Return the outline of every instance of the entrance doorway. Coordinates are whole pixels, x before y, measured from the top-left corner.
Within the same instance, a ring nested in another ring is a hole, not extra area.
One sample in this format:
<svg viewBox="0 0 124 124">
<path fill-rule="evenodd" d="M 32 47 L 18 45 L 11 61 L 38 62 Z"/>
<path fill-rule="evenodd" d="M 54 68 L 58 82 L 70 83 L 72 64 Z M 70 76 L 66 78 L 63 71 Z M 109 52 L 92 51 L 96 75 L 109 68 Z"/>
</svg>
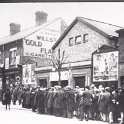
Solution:
<svg viewBox="0 0 124 124">
<path fill-rule="evenodd" d="M 39 86 L 45 88 L 47 87 L 47 79 L 39 79 Z"/>
<path fill-rule="evenodd" d="M 81 88 L 85 87 L 85 76 L 77 76 L 79 77 L 74 77 L 75 85 L 75 86 L 79 86 Z"/>
<path fill-rule="evenodd" d="M 61 84 L 62 88 L 67 86 L 68 84 L 68 80 L 63 80 L 62 82 L 61 80 Z"/>
<path fill-rule="evenodd" d="M 51 87 L 53 87 L 57 85 L 58 85 L 58 81 L 51 81 Z"/>
<path fill-rule="evenodd" d="M 67 86 L 68 84 L 68 80 L 62 80 L 61 82 L 61 86 L 62 88 Z M 58 85 L 58 81 L 51 81 L 51 86 L 53 87 L 57 85 Z"/>
</svg>

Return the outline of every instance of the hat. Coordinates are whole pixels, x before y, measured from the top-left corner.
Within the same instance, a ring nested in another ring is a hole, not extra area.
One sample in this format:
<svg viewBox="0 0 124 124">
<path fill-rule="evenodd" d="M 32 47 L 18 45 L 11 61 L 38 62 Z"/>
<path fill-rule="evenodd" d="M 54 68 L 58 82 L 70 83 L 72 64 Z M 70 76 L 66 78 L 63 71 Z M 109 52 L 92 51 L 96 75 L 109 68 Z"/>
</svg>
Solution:
<svg viewBox="0 0 124 124">
<path fill-rule="evenodd" d="M 105 90 L 110 90 L 110 87 L 105 87 Z"/>
<path fill-rule="evenodd" d="M 96 86 L 93 84 L 92 83 L 90 87 L 93 88 Z"/>
</svg>

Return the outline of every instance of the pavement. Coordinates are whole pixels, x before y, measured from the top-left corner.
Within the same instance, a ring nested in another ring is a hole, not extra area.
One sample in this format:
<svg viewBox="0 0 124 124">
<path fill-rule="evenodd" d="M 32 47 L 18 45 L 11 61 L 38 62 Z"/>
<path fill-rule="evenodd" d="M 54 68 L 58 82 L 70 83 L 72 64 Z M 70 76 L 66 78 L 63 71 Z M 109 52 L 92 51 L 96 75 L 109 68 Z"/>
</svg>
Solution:
<svg viewBox="0 0 124 124">
<path fill-rule="evenodd" d="M 0 122 L 2 124 L 1 122 L 3 122 L 3 124 L 28 124 L 28 123 L 31 124 L 108 124 L 107 122 L 97 121 L 90 120 L 88 121 L 80 121 L 76 118 L 71 119 L 67 118 L 57 117 L 49 115 L 41 114 L 37 114 L 36 112 L 32 112 L 31 109 L 27 109 L 23 108 L 19 105 L 18 104 L 16 105 L 11 105 L 11 109 L 10 110 L 6 110 L 5 107 L 5 105 L 2 105 L 0 101 Z"/>
</svg>

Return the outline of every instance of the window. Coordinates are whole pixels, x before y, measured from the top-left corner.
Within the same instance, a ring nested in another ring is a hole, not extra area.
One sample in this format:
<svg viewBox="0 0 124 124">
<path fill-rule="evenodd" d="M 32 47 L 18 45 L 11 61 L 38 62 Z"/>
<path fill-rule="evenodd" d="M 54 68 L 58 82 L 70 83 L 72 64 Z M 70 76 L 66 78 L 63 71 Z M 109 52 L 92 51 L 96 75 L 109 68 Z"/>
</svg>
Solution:
<svg viewBox="0 0 124 124">
<path fill-rule="evenodd" d="M 83 35 L 83 43 L 89 42 L 88 41 L 88 34 L 87 33 Z"/>
<path fill-rule="evenodd" d="M 82 39 L 81 35 L 79 35 L 75 37 L 75 44 L 81 44 Z"/>
<path fill-rule="evenodd" d="M 17 48 L 14 48 L 10 49 L 10 55 L 9 53 L 10 63 L 9 61 L 10 65 L 16 65 L 16 58 L 17 52 Z"/>
<path fill-rule="evenodd" d="M 73 46 L 74 40 L 72 36 L 70 39 L 69 37 L 69 46 Z"/>
<path fill-rule="evenodd" d="M 44 54 L 46 53 L 46 48 L 41 48 L 41 53 L 45 53 Z"/>
</svg>

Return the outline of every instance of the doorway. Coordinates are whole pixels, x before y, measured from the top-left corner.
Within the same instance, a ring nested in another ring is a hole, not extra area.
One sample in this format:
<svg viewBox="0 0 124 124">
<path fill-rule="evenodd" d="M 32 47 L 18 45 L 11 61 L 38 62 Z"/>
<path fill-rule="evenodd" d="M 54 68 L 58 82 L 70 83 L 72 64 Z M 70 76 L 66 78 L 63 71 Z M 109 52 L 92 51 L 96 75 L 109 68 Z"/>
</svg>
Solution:
<svg viewBox="0 0 124 124">
<path fill-rule="evenodd" d="M 47 79 L 39 79 L 39 86 L 45 88 L 47 87 Z"/>
<path fill-rule="evenodd" d="M 80 88 L 84 88 L 85 86 L 85 76 L 76 76 L 78 77 L 74 77 L 75 85 L 75 86 L 79 86 Z"/>
</svg>

